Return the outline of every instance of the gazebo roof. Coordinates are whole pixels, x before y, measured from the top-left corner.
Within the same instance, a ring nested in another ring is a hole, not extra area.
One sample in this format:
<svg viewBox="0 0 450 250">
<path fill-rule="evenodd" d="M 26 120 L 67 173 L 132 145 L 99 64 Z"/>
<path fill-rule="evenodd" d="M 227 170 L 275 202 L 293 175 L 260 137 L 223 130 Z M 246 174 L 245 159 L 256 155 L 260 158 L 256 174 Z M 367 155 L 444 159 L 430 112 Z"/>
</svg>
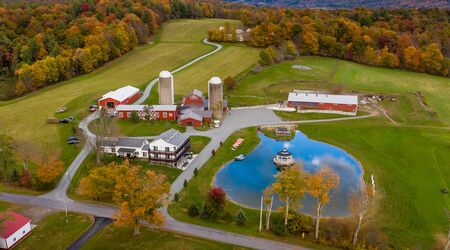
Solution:
<svg viewBox="0 0 450 250">
<path fill-rule="evenodd" d="M 279 156 L 290 156 L 293 154 L 290 152 L 285 148 L 284 148 L 279 152 L 276 154 Z"/>
</svg>

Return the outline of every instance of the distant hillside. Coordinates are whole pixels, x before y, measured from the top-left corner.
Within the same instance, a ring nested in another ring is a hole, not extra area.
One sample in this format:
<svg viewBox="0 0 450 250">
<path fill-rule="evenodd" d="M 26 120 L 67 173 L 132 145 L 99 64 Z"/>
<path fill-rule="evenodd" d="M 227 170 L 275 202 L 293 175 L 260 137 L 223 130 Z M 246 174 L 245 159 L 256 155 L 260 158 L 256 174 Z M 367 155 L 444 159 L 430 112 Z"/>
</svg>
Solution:
<svg viewBox="0 0 450 250">
<path fill-rule="evenodd" d="M 387 8 L 432 8 L 436 7 L 443 8 L 450 8 L 450 0 L 225 0 L 231 2 L 237 2 L 257 5 L 280 6 L 290 7 L 309 8 L 320 8 L 329 9 L 350 8 L 361 7 L 378 8 L 382 7 Z"/>
</svg>

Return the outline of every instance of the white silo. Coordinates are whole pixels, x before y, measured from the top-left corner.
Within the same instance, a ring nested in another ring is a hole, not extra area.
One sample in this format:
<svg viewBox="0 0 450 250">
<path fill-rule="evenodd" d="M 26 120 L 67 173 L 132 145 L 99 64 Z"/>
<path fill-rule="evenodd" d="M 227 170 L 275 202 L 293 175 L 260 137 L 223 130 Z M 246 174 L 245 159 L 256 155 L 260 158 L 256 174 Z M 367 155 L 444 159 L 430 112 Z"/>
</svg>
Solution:
<svg viewBox="0 0 450 250">
<path fill-rule="evenodd" d="M 174 85 L 173 78 L 172 74 L 168 71 L 161 71 L 159 75 L 158 83 L 159 95 L 159 104 L 162 105 L 173 105 L 174 103 Z"/>
<path fill-rule="evenodd" d="M 212 111 L 213 112 L 213 116 L 218 119 L 221 119 L 223 114 L 223 85 L 221 79 L 218 77 L 213 77 L 209 80 L 208 85 L 208 109 Z"/>
</svg>

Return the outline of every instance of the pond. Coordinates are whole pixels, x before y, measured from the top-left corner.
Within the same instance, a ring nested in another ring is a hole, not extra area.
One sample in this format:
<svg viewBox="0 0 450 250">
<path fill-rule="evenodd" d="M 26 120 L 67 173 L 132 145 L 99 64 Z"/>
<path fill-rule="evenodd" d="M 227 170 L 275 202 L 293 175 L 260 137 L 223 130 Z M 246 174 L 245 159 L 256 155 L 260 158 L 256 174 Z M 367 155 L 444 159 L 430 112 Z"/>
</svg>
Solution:
<svg viewBox="0 0 450 250">
<path fill-rule="evenodd" d="M 246 156 L 244 160 L 240 161 L 232 161 L 224 165 L 216 174 L 213 185 L 221 187 L 225 190 L 229 199 L 243 206 L 259 209 L 261 196 L 265 188 L 272 184 L 275 180 L 274 176 L 279 171 L 272 161 L 277 152 L 287 147 L 297 162 L 301 162 L 304 171 L 313 173 L 319 169 L 322 165 L 327 165 L 339 175 L 340 179 L 340 185 L 333 192 L 331 201 L 324 210 L 324 216 L 345 216 L 349 215 L 348 206 L 348 201 L 352 191 L 359 187 L 362 182 L 362 169 L 358 161 L 345 151 L 335 146 L 310 139 L 304 134 L 297 130 L 295 136 L 291 141 L 278 141 L 268 137 L 259 131 L 260 142 L 251 153 Z M 313 214 L 314 200 L 306 194 L 301 201 L 302 207 L 300 211 L 307 214 Z M 275 197 L 274 202 L 274 208 L 283 204 Z"/>
</svg>

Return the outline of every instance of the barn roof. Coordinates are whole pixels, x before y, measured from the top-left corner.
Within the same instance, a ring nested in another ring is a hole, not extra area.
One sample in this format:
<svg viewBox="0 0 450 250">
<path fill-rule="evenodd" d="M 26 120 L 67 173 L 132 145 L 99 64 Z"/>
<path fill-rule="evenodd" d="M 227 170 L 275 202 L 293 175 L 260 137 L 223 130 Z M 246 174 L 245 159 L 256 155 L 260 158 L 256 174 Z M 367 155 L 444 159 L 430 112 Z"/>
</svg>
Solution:
<svg viewBox="0 0 450 250">
<path fill-rule="evenodd" d="M 9 237 L 29 222 L 31 221 L 31 219 L 19 214 L 12 211 L 5 211 L 7 212 L 0 213 L 0 219 L 3 220 L 2 225 L 0 228 L 0 237 L 6 239 Z"/>
<path fill-rule="evenodd" d="M 202 122 L 203 121 L 203 117 L 202 115 L 198 113 L 193 111 L 194 110 L 188 109 L 190 110 L 186 110 L 180 117 L 179 120 L 192 119 Z"/>
<path fill-rule="evenodd" d="M 158 111 L 176 111 L 177 109 L 177 105 L 152 105 L 153 109 L 153 110 Z"/>
<path fill-rule="evenodd" d="M 195 95 L 200 97 L 203 98 L 203 92 L 199 91 L 201 90 L 195 89 L 188 95 Z"/>
<path fill-rule="evenodd" d="M 121 102 L 130 97 L 134 95 L 140 91 L 139 89 L 129 85 L 124 87 L 123 87 L 113 91 L 111 91 L 105 94 L 100 100 L 110 98 Z"/>
<path fill-rule="evenodd" d="M 146 105 L 119 105 L 116 107 L 116 111 L 143 111 Z"/>
<path fill-rule="evenodd" d="M 293 93 L 289 93 L 288 101 L 297 102 L 302 102 L 323 103 L 344 104 L 348 104 L 357 105 L 358 103 L 358 96 L 354 95 L 338 95 L 318 93 L 308 92 L 291 92 Z"/>
</svg>

